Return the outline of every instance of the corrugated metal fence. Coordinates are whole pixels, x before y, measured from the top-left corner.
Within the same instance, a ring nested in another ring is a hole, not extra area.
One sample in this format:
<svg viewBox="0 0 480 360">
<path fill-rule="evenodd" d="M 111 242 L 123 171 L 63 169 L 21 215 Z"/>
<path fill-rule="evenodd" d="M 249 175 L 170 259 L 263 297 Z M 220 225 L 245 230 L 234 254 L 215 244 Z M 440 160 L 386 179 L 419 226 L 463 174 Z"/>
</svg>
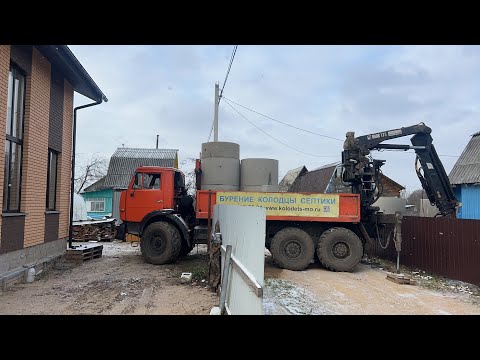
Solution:
<svg viewBox="0 0 480 360">
<path fill-rule="evenodd" d="M 402 223 L 402 250 L 400 254 L 400 264 L 417 267 L 417 268 L 451 278 L 475 284 L 480 285 L 480 221 L 463 219 L 447 218 L 404 217 Z M 384 251 L 376 240 L 374 246 L 366 249 L 369 255 L 396 261 L 396 253 L 393 240 Z"/>
</svg>

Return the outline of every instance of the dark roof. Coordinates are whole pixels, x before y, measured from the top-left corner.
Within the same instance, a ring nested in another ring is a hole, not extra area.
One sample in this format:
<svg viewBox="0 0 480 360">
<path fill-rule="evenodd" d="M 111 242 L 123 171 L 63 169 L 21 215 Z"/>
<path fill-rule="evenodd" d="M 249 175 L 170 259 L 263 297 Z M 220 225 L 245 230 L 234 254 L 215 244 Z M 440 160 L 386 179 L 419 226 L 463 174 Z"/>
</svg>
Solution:
<svg viewBox="0 0 480 360">
<path fill-rule="evenodd" d="M 287 192 L 295 182 L 299 176 L 307 172 L 308 171 L 306 167 L 302 166 L 288 171 L 280 182 L 279 185 L 279 191 L 283 192 Z"/>
<path fill-rule="evenodd" d="M 324 193 L 326 190 L 334 171 L 337 165 L 335 164 L 324 167 L 302 174 L 298 179 L 288 191 L 291 192 L 309 192 Z"/>
<path fill-rule="evenodd" d="M 94 183 L 83 189 L 82 193 L 85 192 L 97 191 L 102 190 L 106 188 L 104 184 L 105 184 L 106 175 Z"/>
<path fill-rule="evenodd" d="M 472 137 L 454 166 L 449 176 L 450 183 L 454 185 L 480 183 L 480 132 L 476 132 Z"/>
<path fill-rule="evenodd" d="M 69 48 L 65 45 L 36 45 L 36 48 L 48 59 L 52 66 L 61 71 L 73 87 L 74 90 L 80 94 L 100 103 L 103 101 L 107 102 L 108 100 L 101 90 L 75 56 Z"/>
<path fill-rule="evenodd" d="M 178 166 L 177 154 L 178 150 L 174 149 L 151 149 L 129 148 L 122 148 L 117 149 L 110 159 L 109 166 L 104 186 L 107 188 L 111 188 L 126 189 L 136 169 L 141 166 L 150 166 L 173 167 Z"/>
<path fill-rule="evenodd" d="M 348 192 L 350 189 L 336 182 L 332 177 L 337 167 L 342 164 L 339 162 L 329 164 L 315 169 L 310 172 L 306 171 L 299 175 L 286 191 L 293 192 L 313 192 L 317 193 L 334 192 Z M 383 174 L 381 181 L 385 183 L 385 181 L 390 182 L 395 187 L 397 187 L 401 190 L 405 188 L 387 176 Z"/>
</svg>

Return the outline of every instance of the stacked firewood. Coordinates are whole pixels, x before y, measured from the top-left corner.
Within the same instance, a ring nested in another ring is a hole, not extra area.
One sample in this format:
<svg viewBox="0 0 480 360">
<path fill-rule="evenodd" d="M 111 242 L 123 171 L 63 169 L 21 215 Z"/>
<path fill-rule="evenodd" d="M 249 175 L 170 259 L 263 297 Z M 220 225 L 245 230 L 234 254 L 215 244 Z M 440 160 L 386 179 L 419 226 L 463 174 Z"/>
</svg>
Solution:
<svg viewBox="0 0 480 360">
<path fill-rule="evenodd" d="M 73 239 L 76 241 L 88 241 L 92 240 L 103 241 L 111 241 L 115 239 L 116 232 L 115 227 L 115 221 L 109 222 L 95 223 L 73 224 Z"/>
</svg>

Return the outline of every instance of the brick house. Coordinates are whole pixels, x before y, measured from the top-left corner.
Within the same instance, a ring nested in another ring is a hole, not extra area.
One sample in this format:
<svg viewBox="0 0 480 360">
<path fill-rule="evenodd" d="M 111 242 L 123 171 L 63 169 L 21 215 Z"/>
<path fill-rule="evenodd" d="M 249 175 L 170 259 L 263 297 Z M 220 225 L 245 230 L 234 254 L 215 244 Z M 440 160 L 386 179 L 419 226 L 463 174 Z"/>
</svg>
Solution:
<svg viewBox="0 0 480 360">
<path fill-rule="evenodd" d="M 0 279 L 18 273 L 26 266 L 42 262 L 65 252 L 69 230 L 70 196 L 72 161 L 72 147 L 74 112 L 74 91 L 95 101 L 94 105 L 108 100 L 66 45 L 0 45 L 0 128 L 5 130 L 3 151 L 5 156 L 0 156 L 0 202 L 2 206 L 2 215 L 0 219 Z"/>
</svg>

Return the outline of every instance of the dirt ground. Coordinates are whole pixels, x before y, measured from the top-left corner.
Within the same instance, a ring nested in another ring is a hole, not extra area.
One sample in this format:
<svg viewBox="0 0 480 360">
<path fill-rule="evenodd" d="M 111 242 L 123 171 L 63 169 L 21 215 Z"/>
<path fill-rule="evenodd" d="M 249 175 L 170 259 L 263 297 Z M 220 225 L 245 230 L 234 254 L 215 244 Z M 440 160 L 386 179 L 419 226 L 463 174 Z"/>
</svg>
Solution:
<svg viewBox="0 0 480 360">
<path fill-rule="evenodd" d="M 201 280 L 207 277 L 207 256 L 205 250 L 198 254 L 193 250 L 191 254 L 176 264 L 157 266 L 145 263 L 140 253 L 139 247 L 132 247 L 130 243 L 115 241 L 111 243 L 98 243 L 104 245 L 102 257 L 86 261 L 80 266 L 70 268 L 66 262 L 60 263 L 56 267 L 38 275 L 33 283 L 19 283 L 9 287 L 4 293 L 0 292 L 0 314 L 170 314 L 209 314 L 211 308 L 218 305 L 218 296 L 206 288 Z M 191 272 L 199 281 L 196 285 L 179 283 L 181 272 Z"/>
<path fill-rule="evenodd" d="M 102 258 L 86 261 L 75 267 L 64 261 L 59 262 L 55 267 L 37 275 L 33 283 L 18 283 L 8 287 L 6 291 L 0 293 L 0 314 L 196 314 L 209 314 L 211 308 L 219 304 L 218 296 L 205 287 L 207 274 L 207 256 L 205 246 L 201 246 L 179 262 L 173 264 L 157 266 L 145 263 L 138 247 L 132 247 L 130 243 L 116 241 L 111 243 L 98 243 L 104 246 Z M 480 289 L 472 285 L 446 279 L 440 279 L 421 272 L 411 272 L 407 273 L 418 281 L 418 285 L 400 285 L 386 280 L 388 264 L 375 262 L 360 264 L 354 273 L 337 273 L 325 270 L 317 264 L 312 264 L 304 271 L 283 270 L 272 264 L 271 255 L 266 251 L 264 311 L 267 315 L 311 314 L 315 315 L 378 314 L 400 315 L 405 314 L 480 314 Z M 180 284 L 181 272 L 191 272 L 196 280 L 191 284 Z"/>
<path fill-rule="evenodd" d="M 400 285 L 386 279 L 387 271 L 378 265 L 360 264 L 353 273 L 338 273 L 329 271 L 323 268 L 318 264 L 312 264 L 304 271 L 292 271 L 279 269 L 272 264 L 271 256 L 266 255 L 264 308 L 266 314 L 327 314 L 348 315 L 353 314 L 362 315 L 366 314 L 407 315 L 429 315 L 480 314 L 480 295 L 478 287 L 457 281 L 441 279 L 415 272 L 401 271 L 417 281 L 417 285 Z M 388 267 L 384 261 L 383 266 Z"/>
</svg>

